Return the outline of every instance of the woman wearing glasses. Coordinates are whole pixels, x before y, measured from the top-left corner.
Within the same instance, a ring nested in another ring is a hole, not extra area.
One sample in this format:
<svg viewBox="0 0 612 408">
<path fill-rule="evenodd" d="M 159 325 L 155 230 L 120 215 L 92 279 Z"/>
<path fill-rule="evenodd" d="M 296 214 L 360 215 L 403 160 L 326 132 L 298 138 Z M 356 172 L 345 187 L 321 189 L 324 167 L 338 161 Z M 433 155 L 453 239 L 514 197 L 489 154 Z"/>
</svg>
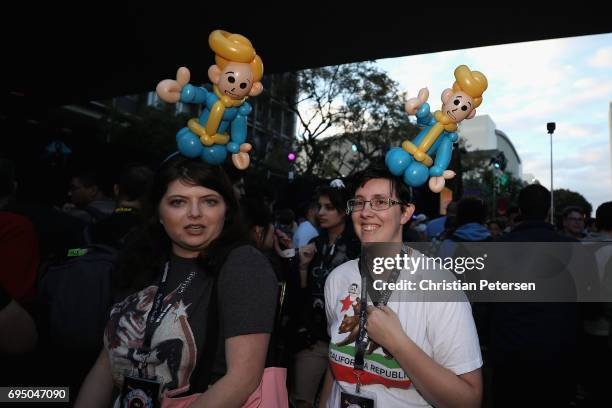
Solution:
<svg viewBox="0 0 612 408">
<path fill-rule="evenodd" d="M 356 404 L 363 407 L 479 407 L 481 402 L 482 384 L 480 368 L 482 364 L 478 338 L 468 302 L 396 301 L 404 299 L 400 293 L 389 300 L 392 291 L 377 298 L 377 307 L 372 306 L 370 291 L 362 294 L 362 281 L 358 260 L 351 260 L 336 268 L 327 279 L 325 286 L 326 311 L 330 336 L 329 367 L 324 384 L 319 406 L 333 408 Z M 402 244 L 402 229 L 414 212 L 409 188 L 383 168 L 371 168 L 356 176 L 354 197 L 347 202 L 356 234 L 362 243 L 387 243 L 414 257 L 423 255 Z M 389 280 L 405 279 L 410 272 L 397 270 L 381 275 Z M 427 272 L 420 269 L 417 274 Z"/>
<path fill-rule="evenodd" d="M 346 202 L 347 198 L 347 190 L 339 180 L 333 180 L 332 185 L 319 188 L 317 192 L 319 209 L 317 215 L 321 230 L 319 235 L 308 245 L 300 249 L 300 296 L 297 300 L 298 308 L 296 319 L 297 323 L 299 350 L 295 357 L 294 365 L 293 398 L 297 408 L 312 407 L 320 384 L 328 364 L 327 355 L 329 340 L 324 304 L 324 287 L 326 278 L 334 268 L 358 256 L 359 244 L 355 238 L 351 227 L 347 228 Z"/>
</svg>

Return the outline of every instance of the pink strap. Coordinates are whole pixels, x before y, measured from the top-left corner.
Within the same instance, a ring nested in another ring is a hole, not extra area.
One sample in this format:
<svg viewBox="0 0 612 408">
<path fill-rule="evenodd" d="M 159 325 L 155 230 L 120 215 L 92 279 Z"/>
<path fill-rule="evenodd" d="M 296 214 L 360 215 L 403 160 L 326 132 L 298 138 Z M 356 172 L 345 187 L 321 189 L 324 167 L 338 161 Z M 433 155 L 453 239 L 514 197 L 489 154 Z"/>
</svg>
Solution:
<svg viewBox="0 0 612 408">
<path fill-rule="evenodd" d="M 269 367 L 264 370 L 261 383 L 241 408 L 288 408 L 288 396 L 286 386 L 286 377 L 287 373 L 285 368 L 277 367 Z M 193 394 L 185 397 L 173 398 L 169 395 L 173 394 L 176 395 L 176 392 L 169 392 L 163 398 L 161 402 L 161 408 L 186 408 L 202 394 Z"/>
</svg>

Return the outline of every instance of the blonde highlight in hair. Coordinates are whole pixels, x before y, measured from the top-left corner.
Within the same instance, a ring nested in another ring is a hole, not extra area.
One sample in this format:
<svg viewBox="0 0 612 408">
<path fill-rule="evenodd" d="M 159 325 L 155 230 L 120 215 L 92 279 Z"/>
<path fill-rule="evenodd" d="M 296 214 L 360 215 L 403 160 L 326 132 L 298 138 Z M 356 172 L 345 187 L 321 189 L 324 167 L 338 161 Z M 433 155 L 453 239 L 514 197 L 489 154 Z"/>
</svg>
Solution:
<svg viewBox="0 0 612 408">
<path fill-rule="evenodd" d="M 474 108 L 478 107 L 482 102 L 482 95 L 488 86 L 487 78 L 481 72 L 475 71 L 471 71 L 466 65 L 461 65 L 455 69 L 454 74 L 456 81 L 453 85 L 453 92 L 461 91 L 469 95 L 473 100 L 474 104 Z"/>
</svg>

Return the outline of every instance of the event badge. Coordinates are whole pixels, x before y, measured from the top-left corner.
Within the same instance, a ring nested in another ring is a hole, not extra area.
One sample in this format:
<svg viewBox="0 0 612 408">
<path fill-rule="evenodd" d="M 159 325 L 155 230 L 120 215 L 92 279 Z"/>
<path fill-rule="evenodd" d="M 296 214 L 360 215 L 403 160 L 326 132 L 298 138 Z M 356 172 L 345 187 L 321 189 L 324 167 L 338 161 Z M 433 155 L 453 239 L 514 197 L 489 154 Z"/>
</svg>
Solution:
<svg viewBox="0 0 612 408">
<path fill-rule="evenodd" d="M 356 393 L 354 394 L 345 392 L 341 392 L 340 399 L 340 408 L 375 408 L 376 395 L 374 393 L 361 390 L 358 394 Z"/>
<path fill-rule="evenodd" d="M 120 398 L 121 403 L 120 408 L 159 408 L 159 400 L 160 382 L 154 379 L 147 379 L 129 375 L 124 376 L 123 386 Z"/>
</svg>

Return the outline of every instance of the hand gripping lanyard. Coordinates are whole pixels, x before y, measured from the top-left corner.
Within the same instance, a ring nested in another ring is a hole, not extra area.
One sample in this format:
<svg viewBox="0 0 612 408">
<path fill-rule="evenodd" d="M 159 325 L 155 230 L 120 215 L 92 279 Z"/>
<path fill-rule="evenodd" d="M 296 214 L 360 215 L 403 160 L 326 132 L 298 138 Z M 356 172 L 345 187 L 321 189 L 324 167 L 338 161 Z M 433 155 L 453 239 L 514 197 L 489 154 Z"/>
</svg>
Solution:
<svg viewBox="0 0 612 408">
<path fill-rule="evenodd" d="M 360 378 L 364 371 L 364 358 L 366 347 L 368 342 L 365 341 L 366 331 L 365 325 L 367 321 L 367 288 L 368 284 L 367 279 L 367 274 L 362 269 L 362 263 L 360 257 L 358 263 L 361 276 L 361 294 L 360 303 L 359 326 L 359 331 L 355 346 L 356 350 L 354 362 L 354 367 L 353 372 L 357 380 L 356 385 L 356 392 L 360 393 L 361 382 Z M 383 305 L 386 305 L 392 293 L 393 292 L 387 289 L 384 291 L 379 291 L 381 294 L 378 301 L 373 302 L 376 307 Z M 388 281 L 389 282 L 395 283 L 397 280 L 401 271 L 398 269 L 394 269 L 391 274 Z M 412 255 L 412 251 L 408 252 Z M 384 286 L 388 287 L 389 285 Z"/>
</svg>

